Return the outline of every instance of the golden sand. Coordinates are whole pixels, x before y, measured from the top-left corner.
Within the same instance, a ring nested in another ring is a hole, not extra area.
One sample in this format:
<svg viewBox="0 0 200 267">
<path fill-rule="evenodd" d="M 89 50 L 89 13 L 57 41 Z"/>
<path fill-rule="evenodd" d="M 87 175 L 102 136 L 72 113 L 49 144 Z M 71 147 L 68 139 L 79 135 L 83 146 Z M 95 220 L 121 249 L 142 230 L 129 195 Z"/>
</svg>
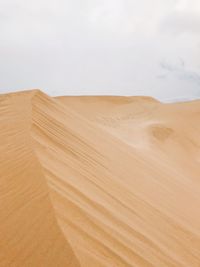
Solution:
<svg viewBox="0 0 200 267">
<path fill-rule="evenodd" d="M 107 96 L 81 97 L 50 97 L 38 90 L 0 95 L 0 266 L 27 267 L 133 267 L 200 267 L 200 122 L 200 100 L 182 103 L 164 104 L 150 97 L 111 97 Z"/>
</svg>

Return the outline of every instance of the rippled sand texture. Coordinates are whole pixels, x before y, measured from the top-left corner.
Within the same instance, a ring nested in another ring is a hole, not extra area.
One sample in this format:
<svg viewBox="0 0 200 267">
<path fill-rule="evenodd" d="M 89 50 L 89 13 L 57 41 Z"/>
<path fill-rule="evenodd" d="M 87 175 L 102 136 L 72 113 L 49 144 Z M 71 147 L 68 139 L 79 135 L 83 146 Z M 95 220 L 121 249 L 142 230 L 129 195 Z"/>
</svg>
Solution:
<svg viewBox="0 0 200 267">
<path fill-rule="evenodd" d="M 0 95 L 0 245 L 0 266 L 27 267 L 69 266 L 90 267 L 200 267 L 200 116 L 200 101 L 171 104 L 163 104 L 149 97 L 64 97 L 52 98 L 38 90 Z"/>
</svg>

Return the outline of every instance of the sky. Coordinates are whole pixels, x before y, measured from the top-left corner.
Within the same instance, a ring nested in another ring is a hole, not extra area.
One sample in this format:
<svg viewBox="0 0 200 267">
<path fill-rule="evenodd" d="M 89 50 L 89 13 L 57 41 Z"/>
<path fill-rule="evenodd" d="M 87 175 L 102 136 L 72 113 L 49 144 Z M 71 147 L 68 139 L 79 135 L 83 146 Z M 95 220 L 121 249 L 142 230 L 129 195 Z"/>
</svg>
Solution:
<svg viewBox="0 0 200 267">
<path fill-rule="evenodd" d="M 0 93 L 38 88 L 51 95 L 148 95 L 164 101 L 170 101 L 200 98 L 200 0 L 77 0 L 0 0 Z"/>
</svg>

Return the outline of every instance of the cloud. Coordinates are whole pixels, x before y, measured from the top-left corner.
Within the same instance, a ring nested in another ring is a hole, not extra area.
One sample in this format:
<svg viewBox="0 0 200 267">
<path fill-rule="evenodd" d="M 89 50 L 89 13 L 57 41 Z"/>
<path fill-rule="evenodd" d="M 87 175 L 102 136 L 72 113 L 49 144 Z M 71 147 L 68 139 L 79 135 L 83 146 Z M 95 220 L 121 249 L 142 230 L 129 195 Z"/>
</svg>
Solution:
<svg viewBox="0 0 200 267">
<path fill-rule="evenodd" d="M 161 32 L 170 33 L 175 35 L 180 34 L 195 34 L 199 36 L 200 30 L 200 17 L 199 13 L 193 12 L 194 13 L 182 12 L 175 12 L 175 13 L 168 15 L 162 22 L 160 28 Z"/>
<path fill-rule="evenodd" d="M 188 74 L 188 79 L 181 78 L 180 71 L 174 70 L 174 66 L 164 64 L 160 73 L 161 69 L 158 65 L 162 58 L 166 58 L 169 63 L 178 58 L 184 59 L 180 68 L 188 70 L 187 66 L 191 66 L 189 70 L 197 70 L 200 65 L 200 56 L 199 51 L 200 37 L 197 33 L 198 15 L 200 18 L 199 0 L 139 0 L 42 0 L 29 1 L 23 0 L 1 0 L 0 19 L 0 92 L 32 88 L 42 88 L 48 93 L 56 95 L 61 94 L 119 94 L 128 95 L 141 94 L 150 95 L 163 99 L 171 95 L 177 97 L 186 93 L 190 87 L 191 93 L 196 92 L 197 83 L 193 81 L 199 79 L 193 73 Z M 172 93 L 168 88 L 175 88 Z M 177 74 L 169 75 L 172 71 Z"/>
<path fill-rule="evenodd" d="M 160 78 L 166 78 L 170 75 L 173 75 L 179 79 L 184 80 L 190 81 L 200 85 L 200 69 L 196 69 L 188 68 L 189 67 L 185 66 L 185 62 L 181 59 L 179 59 L 179 64 L 172 64 L 168 62 L 164 61 L 160 62 L 160 66 L 163 71 L 163 74 L 159 74 L 161 75 L 157 77 Z M 200 92 L 200 87 L 199 90 Z"/>
</svg>

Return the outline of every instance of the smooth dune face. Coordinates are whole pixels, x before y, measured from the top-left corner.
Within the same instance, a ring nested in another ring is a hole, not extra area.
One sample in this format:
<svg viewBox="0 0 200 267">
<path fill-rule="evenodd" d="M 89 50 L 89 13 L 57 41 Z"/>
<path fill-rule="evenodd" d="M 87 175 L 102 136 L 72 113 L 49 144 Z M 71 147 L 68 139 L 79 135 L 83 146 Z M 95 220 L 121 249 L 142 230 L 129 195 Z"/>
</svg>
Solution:
<svg viewBox="0 0 200 267">
<path fill-rule="evenodd" d="M 200 108 L 200 101 L 171 104 L 163 104 L 151 98 L 145 97 L 64 97 L 52 98 L 37 90 L 5 95 L 0 96 L 0 157 L 1 188 L 0 203 L 0 266 L 55 266 L 116 267 L 126 266 L 133 267 L 200 267 L 200 218 L 199 214 L 200 200 L 200 137 L 200 126 L 199 122 Z"/>
</svg>

